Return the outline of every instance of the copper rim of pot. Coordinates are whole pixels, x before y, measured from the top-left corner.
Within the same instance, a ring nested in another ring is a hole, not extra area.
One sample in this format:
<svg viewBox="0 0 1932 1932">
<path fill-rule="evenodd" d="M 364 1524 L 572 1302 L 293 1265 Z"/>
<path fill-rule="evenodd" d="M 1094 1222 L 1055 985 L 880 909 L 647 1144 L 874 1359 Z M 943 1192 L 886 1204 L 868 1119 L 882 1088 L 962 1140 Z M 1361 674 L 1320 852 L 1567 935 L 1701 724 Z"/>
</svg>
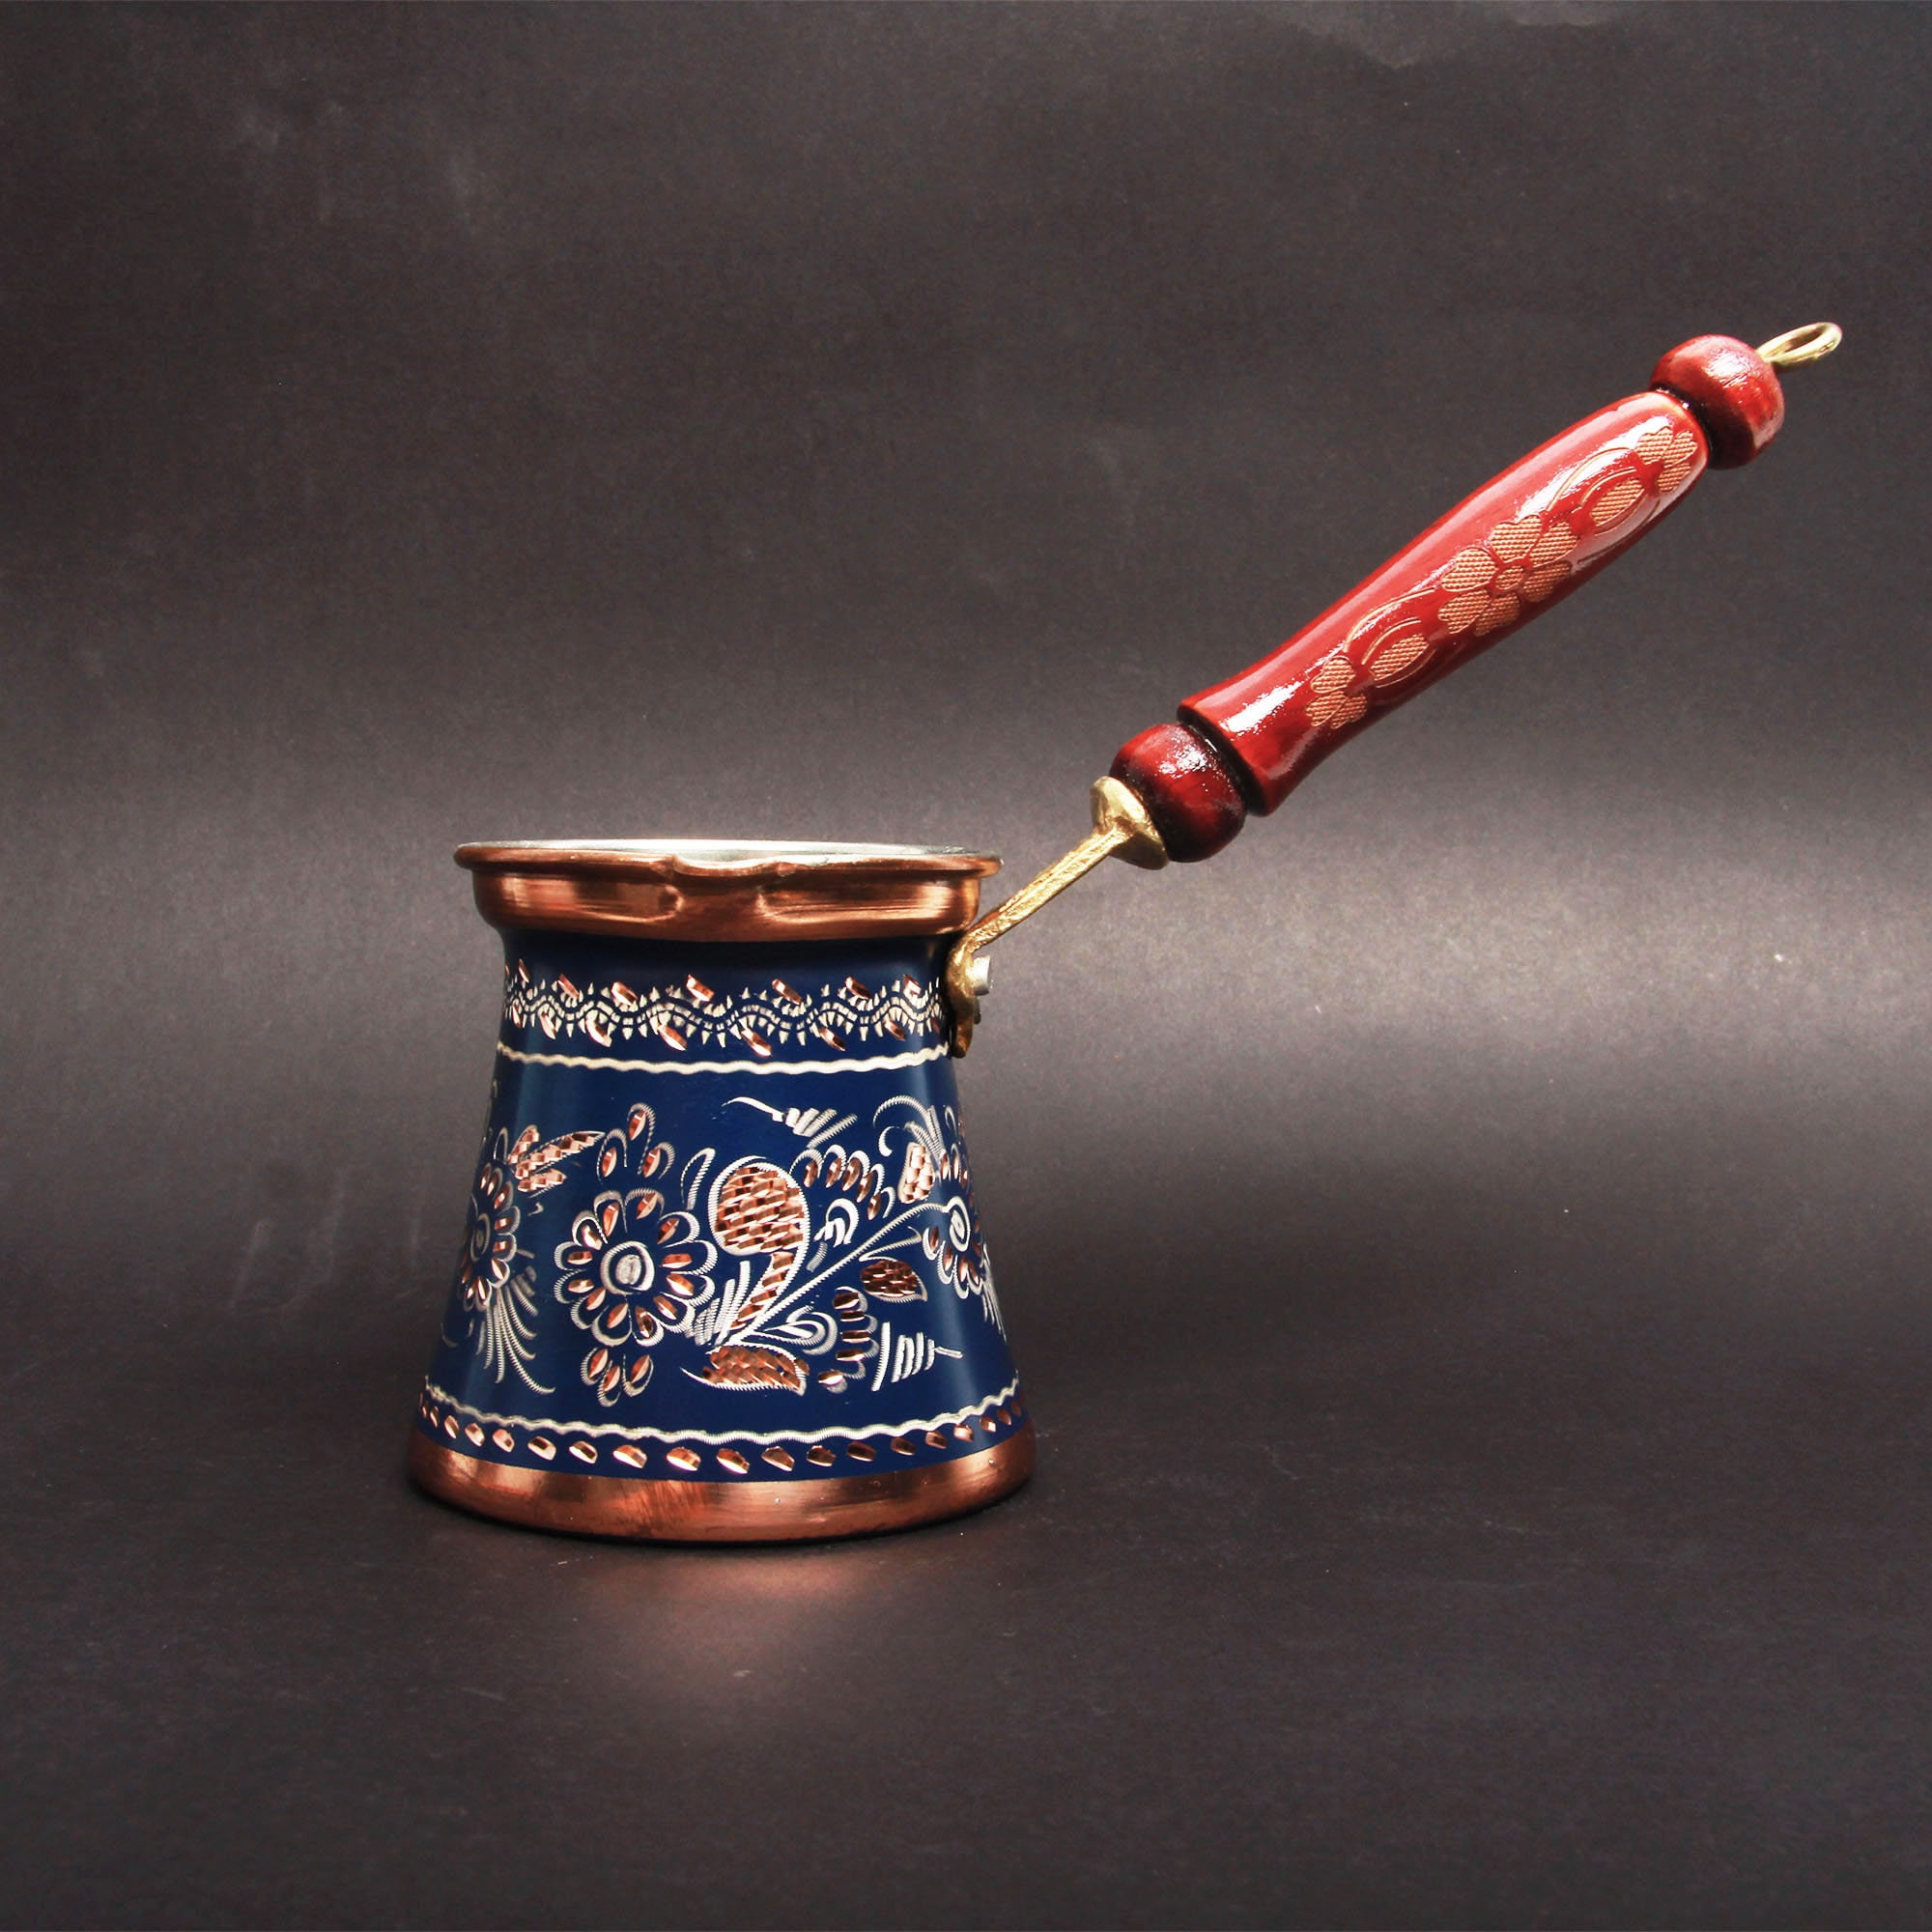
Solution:
<svg viewBox="0 0 1932 1932">
<path fill-rule="evenodd" d="M 693 838 L 687 839 L 497 841 L 467 843 L 457 849 L 456 862 L 471 872 L 478 910 L 493 926 L 619 934 L 671 940 L 741 943 L 935 935 L 961 930 L 977 914 L 980 882 L 999 868 L 998 856 L 960 847 Z"/>
</svg>

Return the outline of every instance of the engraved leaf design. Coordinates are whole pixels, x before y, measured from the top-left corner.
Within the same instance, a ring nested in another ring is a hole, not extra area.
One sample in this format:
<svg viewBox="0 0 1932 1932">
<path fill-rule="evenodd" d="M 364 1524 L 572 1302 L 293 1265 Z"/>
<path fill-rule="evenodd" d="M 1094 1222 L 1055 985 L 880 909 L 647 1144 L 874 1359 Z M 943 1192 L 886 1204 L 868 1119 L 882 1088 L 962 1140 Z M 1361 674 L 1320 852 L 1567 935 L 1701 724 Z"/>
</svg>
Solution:
<svg viewBox="0 0 1932 1932">
<path fill-rule="evenodd" d="M 1634 478 L 1619 477 L 1593 497 L 1588 506 L 1592 521 L 1600 529 L 1608 527 L 1627 516 L 1644 495 L 1643 485 Z"/>
<path fill-rule="evenodd" d="M 1378 641 L 1368 665 L 1370 677 L 1378 685 L 1389 685 L 1399 680 L 1418 666 L 1427 654 L 1428 644 L 1425 635 L 1418 628 L 1410 628 Z"/>
<path fill-rule="evenodd" d="M 750 1157 L 733 1164 L 720 1176 L 713 1189 L 708 1210 L 714 1237 L 722 1252 L 737 1257 L 767 1256 L 770 1261 L 758 1286 L 775 1294 L 795 1273 L 807 1243 L 810 1220 L 803 1191 L 791 1177 L 768 1161 Z"/>
<path fill-rule="evenodd" d="M 926 1299 L 926 1292 L 923 1284 L 914 1269 L 903 1262 L 892 1257 L 880 1257 L 867 1263 L 861 1271 L 861 1282 L 867 1293 L 877 1300 L 889 1302 L 905 1302 Z"/>
<path fill-rule="evenodd" d="M 901 1202 L 907 1205 L 917 1204 L 931 1193 L 935 1184 L 937 1172 L 934 1156 L 923 1142 L 915 1138 L 909 1140 L 905 1151 L 897 1192 Z"/>
<path fill-rule="evenodd" d="M 699 1379 L 723 1387 L 781 1389 L 802 1395 L 808 1382 L 804 1361 L 787 1350 L 769 1345 L 726 1345 L 712 1350 L 707 1359 L 707 1366 Z"/>
<path fill-rule="evenodd" d="M 1657 479 L 1657 486 L 1661 495 L 1667 497 L 1682 487 L 1697 465 L 1699 452 L 1697 437 L 1689 430 L 1681 430 L 1673 437 Z"/>
<path fill-rule="evenodd" d="M 536 1180 L 536 1177 L 565 1158 L 594 1144 L 601 1136 L 595 1131 L 588 1130 L 567 1134 L 532 1149 L 526 1145 L 535 1140 L 535 1129 L 526 1128 L 513 1151 L 514 1170 L 519 1187 L 527 1193 L 555 1183 Z"/>
</svg>

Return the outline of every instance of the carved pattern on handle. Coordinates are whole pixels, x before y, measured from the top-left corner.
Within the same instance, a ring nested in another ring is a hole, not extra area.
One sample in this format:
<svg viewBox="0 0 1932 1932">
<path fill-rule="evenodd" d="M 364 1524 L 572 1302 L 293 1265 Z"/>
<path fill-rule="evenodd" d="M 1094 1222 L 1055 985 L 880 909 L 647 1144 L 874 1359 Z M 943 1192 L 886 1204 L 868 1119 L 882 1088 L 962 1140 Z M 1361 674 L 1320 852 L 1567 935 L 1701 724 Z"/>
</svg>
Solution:
<svg viewBox="0 0 1932 1932">
<path fill-rule="evenodd" d="M 980 948 L 1113 852 L 1145 866 L 1203 861 L 1227 846 L 1251 811 L 1271 812 L 1316 763 L 1382 710 L 1404 700 L 1577 586 L 1662 518 L 1705 469 L 1749 463 L 1775 438 L 1785 412 L 1776 369 L 1831 354 L 1841 332 L 1829 322 L 1788 331 L 1754 350 L 1731 337 L 1703 335 L 1668 351 L 1652 371 L 1652 389 L 1603 410 L 1544 444 L 1461 503 L 1342 600 L 1259 663 L 1183 703 L 1177 722 L 1152 725 L 1125 741 L 1095 788 L 1096 832 L 962 936 L 950 952 L 945 977 L 956 1053 L 965 1052 L 984 981 Z"/>
<path fill-rule="evenodd" d="M 1271 810 L 1312 766 L 1379 711 L 1402 701 L 1573 588 L 1646 529 L 1689 489 L 1707 464 L 1707 443 L 1691 413 L 1675 399 L 1653 391 L 1616 404 L 1580 423 L 1478 492 L 1263 663 L 1187 702 L 1181 718 L 1207 727 L 1242 764 L 1265 810 Z"/>
<path fill-rule="evenodd" d="M 1696 434 L 1660 420 L 1650 423 L 1640 435 L 1571 473 L 1549 492 L 1549 507 L 1496 524 L 1478 544 L 1461 550 L 1414 593 L 1370 613 L 1309 680 L 1321 696 L 1309 709 L 1310 722 L 1321 728 L 1337 729 L 1365 716 L 1371 696 L 1431 667 L 1439 652 L 1481 639 L 1520 620 L 1529 607 L 1544 601 L 1577 570 L 1601 561 L 1646 526 L 1689 483 L 1703 465 Z"/>
</svg>

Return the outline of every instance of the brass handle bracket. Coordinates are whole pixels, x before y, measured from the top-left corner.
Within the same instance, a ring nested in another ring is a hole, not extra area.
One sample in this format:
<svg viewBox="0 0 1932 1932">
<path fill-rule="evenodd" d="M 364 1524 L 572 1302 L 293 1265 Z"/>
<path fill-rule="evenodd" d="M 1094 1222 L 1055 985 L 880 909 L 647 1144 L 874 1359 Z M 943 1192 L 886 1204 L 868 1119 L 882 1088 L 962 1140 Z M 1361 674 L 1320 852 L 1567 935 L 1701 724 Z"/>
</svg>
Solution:
<svg viewBox="0 0 1932 1932">
<path fill-rule="evenodd" d="M 989 980 L 990 962 L 980 956 L 983 949 L 1031 916 L 1107 859 L 1116 856 L 1142 868 L 1156 869 L 1170 863 L 1167 849 L 1144 804 L 1128 786 L 1111 776 L 1095 781 L 1091 793 L 1094 829 L 1080 843 L 960 934 L 948 954 L 942 980 L 952 1022 L 952 1052 L 956 1058 L 968 1052 Z"/>
</svg>

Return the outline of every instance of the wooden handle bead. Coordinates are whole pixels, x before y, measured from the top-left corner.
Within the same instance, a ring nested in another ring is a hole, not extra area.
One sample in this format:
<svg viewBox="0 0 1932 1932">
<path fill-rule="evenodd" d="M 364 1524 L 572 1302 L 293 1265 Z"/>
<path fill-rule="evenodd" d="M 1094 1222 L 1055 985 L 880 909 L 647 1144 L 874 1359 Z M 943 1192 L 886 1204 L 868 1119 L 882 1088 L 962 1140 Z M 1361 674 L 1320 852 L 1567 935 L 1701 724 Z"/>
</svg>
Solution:
<svg viewBox="0 0 1932 1932">
<path fill-rule="evenodd" d="M 1154 725 L 1126 742 L 1116 755 L 1109 773 L 1139 795 L 1159 833 L 1169 858 L 1185 864 L 1211 856 L 1237 836 L 1249 810 L 1240 784 L 1220 750 L 1202 732 L 1180 722 Z"/>
<path fill-rule="evenodd" d="M 1656 367 L 1653 389 L 1611 405 L 1553 439 L 1472 495 L 1277 650 L 1245 671 L 1186 700 L 1176 724 L 1158 725 L 1127 742 L 1114 760 L 1113 774 L 1139 796 L 1177 861 L 1208 858 L 1236 836 L 1248 810 L 1269 813 L 1322 758 L 1368 724 L 1568 595 L 1655 525 L 1682 498 L 1705 469 L 1747 463 L 1773 439 L 1783 418 L 1777 375 L 1753 350 L 1727 337 L 1705 336 L 1672 350 Z"/>
<path fill-rule="evenodd" d="M 1730 469 L 1748 463 L 1775 438 L 1785 417 L 1782 388 L 1775 370 L 1755 350 L 1733 338 L 1707 334 L 1681 345 L 1662 357 L 1651 375 L 1653 388 L 1676 395 L 1690 407 L 1707 434 L 1712 469 Z"/>
</svg>

